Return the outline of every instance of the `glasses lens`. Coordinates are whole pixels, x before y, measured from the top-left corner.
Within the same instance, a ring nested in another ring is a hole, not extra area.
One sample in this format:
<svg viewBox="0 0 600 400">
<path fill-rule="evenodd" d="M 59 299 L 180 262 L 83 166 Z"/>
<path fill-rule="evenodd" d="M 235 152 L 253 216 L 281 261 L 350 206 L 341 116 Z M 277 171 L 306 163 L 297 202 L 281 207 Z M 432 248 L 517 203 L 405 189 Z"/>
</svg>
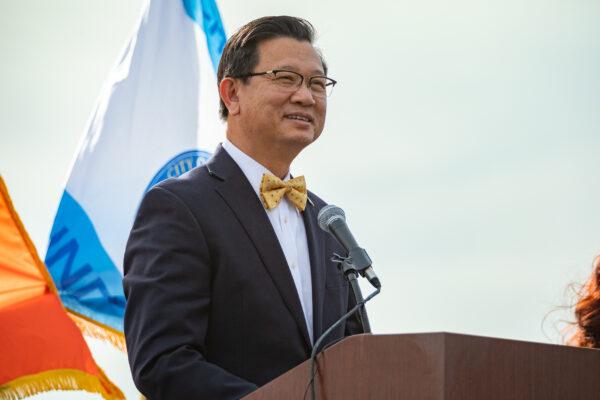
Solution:
<svg viewBox="0 0 600 400">
<path fill-rule="evenodd" d="M 323 97 L 327 96 L 326 95 L 327 81 L 325 77 L 312 77 L 310 80 L 310 88 L 313 94 L 313 95 Z"/>
<path fill-rule="evenodd" d="M 280 70 L 275 70 L 267 72 L 267 76 L 271 78 L 272 82 L 283 89 L 296 90 L 300 88 L 304 80 L 303 75 L 292 71 Z M 309 78 L 308 85 L 313 96 L 322 98 L 330 95 L 336 83 L 334 80 L 324 76 L 314 76 Z"/>
<path fill-rule="evenodd" d="M 273 71 L 273 82 L 278 85 L 285 88 L 296 88 L 300 86 L 303 79 L 302 75 L 296 73 L 291 71 Z"/>
<path fill-rule="evenodd" d="M 326 97 L 330 95 L 336 82 L 329 78 L 321 76 L 316 76 L 311 78 L 310 83 L 310 87 L 313 94 L 318 97 Z"/>
</svg>

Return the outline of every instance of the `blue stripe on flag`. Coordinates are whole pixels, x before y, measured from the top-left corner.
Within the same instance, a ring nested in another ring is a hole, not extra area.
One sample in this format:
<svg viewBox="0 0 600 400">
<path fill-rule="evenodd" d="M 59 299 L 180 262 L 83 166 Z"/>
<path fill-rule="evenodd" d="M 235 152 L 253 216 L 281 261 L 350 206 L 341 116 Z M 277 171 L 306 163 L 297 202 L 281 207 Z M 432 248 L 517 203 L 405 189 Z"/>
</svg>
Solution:
<svg viewBox="0 0 600 400">
<path fill-rule="evenodd" d="M 188 15 L 197 23 L 201 26 L 206 36 L 208 49 L 215 72 L 217 71 L 221 55 L 226 42 L 226 36 L 219 12 L 215 0 L 183 0 L 185 10 Z"/>
<path fill-rule="evenodd" d="M 122 277 L 103 247 L 91 221 L 85 211 L 71 195 L 65 190 L 59 206 L 50 237 L 50 242 L 46 256 L 45 261 L 55 283 L 58 291 L 65 306 L 74 311 L 122 332 L 125 299 L 122 288 Z"/>
</svg>

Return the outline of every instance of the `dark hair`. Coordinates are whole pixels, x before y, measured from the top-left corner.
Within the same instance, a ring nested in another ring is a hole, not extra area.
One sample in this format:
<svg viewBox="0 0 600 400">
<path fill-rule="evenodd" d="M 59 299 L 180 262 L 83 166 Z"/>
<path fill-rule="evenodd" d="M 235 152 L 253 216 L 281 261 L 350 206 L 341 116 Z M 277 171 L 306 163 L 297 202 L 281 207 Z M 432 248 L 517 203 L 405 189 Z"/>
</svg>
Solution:
<svg viewBox="0 0 600 400">
<path fill-rule="evenodd" d="M 251 72 L 259 62 L 257 48 L 258 44 L 266 40 L 279 37 L 287 37 L 313 44 L 315 31 L 311 23 L 301 18 L 286 16 L 267 16 L 252 21 L 243 26 L 228 39 L 223 50 L 218 69 L 217 76 L 219 85 L 224 77 L 234 77 Z M 222 100 L 220 100 L 220 115 L 223 120 L 227 120 L 228 110 Z M 328 68 L 318 50 L 325 74 Z M 244 82 L 249 78 L 241 78 Z"/>
<path fill-rule="evenodd" d="M 593 348 L 600 348 L 600 254 L 595 260 L 592 274 L 588 282 L 582 288 L 578 302 L 575 306 L 576 326 L 576 331 L 569 341 L 569 343 L 577 346 Z"/>
</svg>

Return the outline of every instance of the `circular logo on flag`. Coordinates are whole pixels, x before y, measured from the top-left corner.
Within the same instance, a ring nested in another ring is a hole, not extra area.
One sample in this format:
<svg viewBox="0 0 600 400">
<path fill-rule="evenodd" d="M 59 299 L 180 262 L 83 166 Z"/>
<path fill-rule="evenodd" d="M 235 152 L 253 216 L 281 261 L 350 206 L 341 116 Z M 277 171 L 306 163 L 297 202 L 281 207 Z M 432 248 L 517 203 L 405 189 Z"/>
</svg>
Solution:
<svg viewBox="0 0 600 400">
<path fill-rule="evenodd" d="M 177 177 L 194 168 L 205 163 L 210 158 L 211 154 L 207 152 L 199 150 L 190 150 L 179 154 L 167 162 L 157 173 L 145 190 L 147 191 L 158 183 L 168 178 Z"/>
</svg>

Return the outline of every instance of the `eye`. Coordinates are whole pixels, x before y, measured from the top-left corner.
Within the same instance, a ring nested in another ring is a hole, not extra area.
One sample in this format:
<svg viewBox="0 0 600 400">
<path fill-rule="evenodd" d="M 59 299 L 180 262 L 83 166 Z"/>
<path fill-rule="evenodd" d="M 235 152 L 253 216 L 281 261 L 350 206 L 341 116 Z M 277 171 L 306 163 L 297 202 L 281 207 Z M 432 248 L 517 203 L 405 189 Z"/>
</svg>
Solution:
<svg viewBox="0 0 600 400">
<path fill-rule="evenodd" d="M 281 71 L 283 72 L 277 72 L 274 79 L 276 83 L 286 86 L 291 86 L 295 85 L 298 80 L 298 76 L 294 74 Z"/>
<path fill-rule="evenodd" d="M 326 79 L 322 78 L 315 77 L 311 79 L 310 85 L 312 90 L 315 91 L 320 92 L 324 92 L 326 89 L 327 84 Z"/>
</svg>

